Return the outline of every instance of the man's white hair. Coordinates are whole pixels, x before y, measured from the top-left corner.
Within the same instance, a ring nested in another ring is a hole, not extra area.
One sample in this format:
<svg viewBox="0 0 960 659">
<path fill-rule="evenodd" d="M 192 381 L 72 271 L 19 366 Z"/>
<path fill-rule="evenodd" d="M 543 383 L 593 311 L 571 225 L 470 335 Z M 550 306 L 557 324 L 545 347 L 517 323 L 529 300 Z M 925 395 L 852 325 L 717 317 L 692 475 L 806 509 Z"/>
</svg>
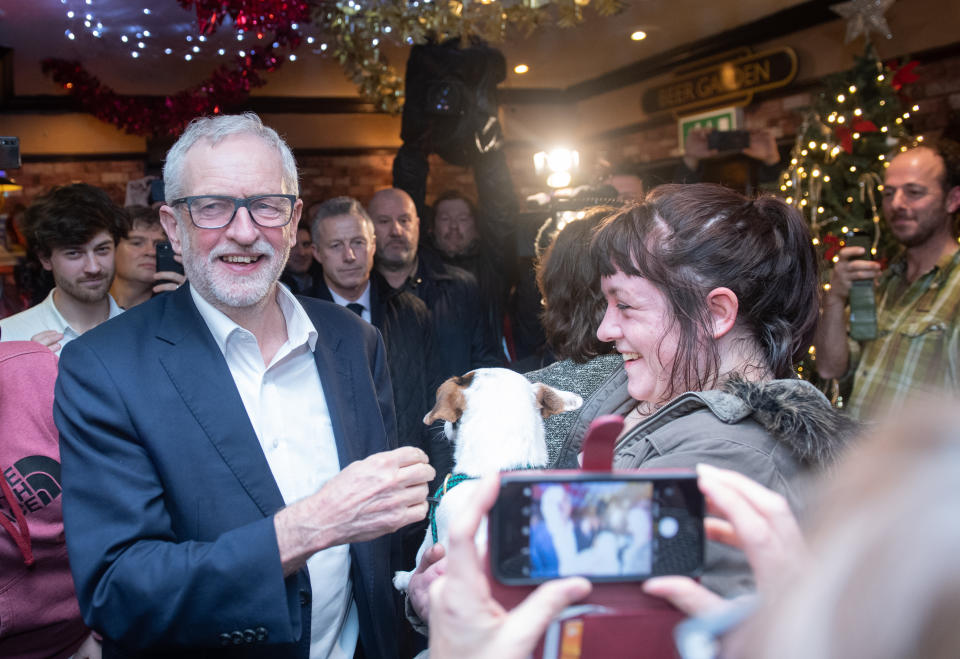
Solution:
<svg viewBox="0 0 960 659">
<path fill-rule="evenodd" d="M 299 186 L 295 159 L 290 148 L 275 130 L 265 125 L 256 114 L 248 112 L 240 115 L 220 115 L 196 118 L 189 124 L 180 137 L 168 152 L 163 170 L 164 190 L 164 198 L 167 203 L 184 196 L 186 187 L 183 178 L 185 159 L 188 151 L 198 142 L 203 140 L 214 146 L 227 137 L 234 135 L 255 135 L 279 151 L 281 157 L 283 193 L 299 196 Z"/>
</svg>

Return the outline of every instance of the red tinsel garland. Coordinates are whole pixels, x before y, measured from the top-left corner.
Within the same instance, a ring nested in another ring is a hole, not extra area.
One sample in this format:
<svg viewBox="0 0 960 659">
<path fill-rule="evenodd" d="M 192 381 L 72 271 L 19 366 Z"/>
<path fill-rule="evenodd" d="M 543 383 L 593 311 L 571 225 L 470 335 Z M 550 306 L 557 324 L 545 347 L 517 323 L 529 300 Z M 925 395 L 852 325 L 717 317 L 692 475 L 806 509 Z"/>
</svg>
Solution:
<svg viewBox="0 0 960 659">
<path fill-rule="evenodd" d="M 100 119 L 134 135 L 177 135 L 194 117 L 221 112 L 224 106 L 242 102 L 253 88 L 261 86 L 266 82 L 257 72 L 272 72 L 282 64 L 282 56 L 276 52 L 281 47 L 293 51 L 300 45 L 301 37 L 293 25 L 310 20 L 307 2 L 294 0 L 177 0 L 185 8 L 196 7 L 199 33 L 212 34 L 228 15 L 239 30 L 254 31 L 260 39 L 264 32 L 271 32 L 278 47 L 269 46 L 235 59 L 234 65 L 220 65 L 208 78 L 197 85 L 170 96 L 154 97 L 123 95 L 104 85 L 77 61 L 49 58 L 42 61 L 42 71 L 80 100 L 82 108 Z"/>
<path fill-rule="evenodd" d="M 263 60 L 270 63 L 260 67 L 247 66 L 245 62 L 239 68 L 219 67 L 207 79 L 196 86 L 170 96 L 154 97 L 123 95 L 104 85 L 77 61 L 49 58 L 42 61 L 42 71 L 67 88 L 71 95 L 79 99 L 83 109 L 100 119 L 134 135 L 177 135 L 195 117 L 220 112 L 225 104 L 239 103 L 246 98 L 252 88 L 261 86 L 266 83 L 256 72 L 256 68 L 274 70 L 280 63 L 274 55 L 258 55 L 240 60 Z"/>
</svg>

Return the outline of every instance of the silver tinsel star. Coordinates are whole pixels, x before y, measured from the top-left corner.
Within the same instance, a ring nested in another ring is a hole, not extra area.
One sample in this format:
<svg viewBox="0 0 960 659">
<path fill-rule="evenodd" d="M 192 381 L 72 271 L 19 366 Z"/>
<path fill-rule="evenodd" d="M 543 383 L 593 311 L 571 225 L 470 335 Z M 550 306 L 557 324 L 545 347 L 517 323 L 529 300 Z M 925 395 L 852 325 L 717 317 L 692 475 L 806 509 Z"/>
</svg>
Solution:
<svg viewBox="0 0 960 659">
<path fill-rule="evenodd" d="M 870 40 L 870 32 L 876 32 L 889 39 L 893 37 L 884 15 L 895 0 L 850 0 L 830 7 L 832 11 L 847 20 L 846 28 L 845 43 L 848 43 L 863 33 L 868 43 Z"/>
</svg>

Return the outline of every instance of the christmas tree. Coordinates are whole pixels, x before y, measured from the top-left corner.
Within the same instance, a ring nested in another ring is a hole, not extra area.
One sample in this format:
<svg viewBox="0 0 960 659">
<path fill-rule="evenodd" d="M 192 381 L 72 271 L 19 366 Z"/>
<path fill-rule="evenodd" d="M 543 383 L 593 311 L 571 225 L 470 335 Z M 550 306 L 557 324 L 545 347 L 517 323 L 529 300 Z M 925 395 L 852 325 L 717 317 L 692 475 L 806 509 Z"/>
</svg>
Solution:
<svg viewBox="0 0 960 659">
<path fill-rule="evenodd" d="M 907 104 L 901 93 L 904 84 L 915 80 L 912 71 L 915 61 L 894 71 L 879 60 L 869 42 L 864 55 L 857 58 L 852 69 L 828 76 L 803 121 L 787 168 L 781 176 L 779 186 L 781 195 L 802 212 L 809 224 L 814 243 L 821 257 L 824 286 L 829 287 L 829 275 L 838 250 L 856 233 L 865 234 L 872 240 L 874 257 L 883 261 L 893 256 L 897 246 L 883 231 L 880 219 L 883 172 L 894 154 L 907 149 L 911 140 L 907 128 L 909 117 L 919 108 Z M 813 352 L 811 348 L 811 358 L 797 368 L 800 376 L 814 379 Z"/>
</svg>

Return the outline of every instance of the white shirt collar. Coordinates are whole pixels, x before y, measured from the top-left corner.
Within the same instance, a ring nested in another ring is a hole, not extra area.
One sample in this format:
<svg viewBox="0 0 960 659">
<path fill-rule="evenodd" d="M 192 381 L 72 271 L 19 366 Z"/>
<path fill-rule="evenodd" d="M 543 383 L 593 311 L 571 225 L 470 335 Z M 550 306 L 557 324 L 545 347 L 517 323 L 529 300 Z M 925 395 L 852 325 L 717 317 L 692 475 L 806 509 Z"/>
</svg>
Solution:
<svg viewBox="0 0 960 659">
<path fill-rule="evenodd" d="M 73 338 L 81 335 L 74 330 L 63 316 L 56 305 L 54 295 L 56 287 L 50 291 L 47 299 L 44 300 L 43 304 L 49 303 L 49 308 L 59 326 L 48 329 L 55 329 L 61 333 L 66 335 L 68 329 Z M 107 297 L 109 306 L 108 316 L 107 320 L 116 317 L 125 311 L 117 304 L 112 296 L 108 293 Z"/>
<path fill-rule="evenodd" d="M 357 300 L 349 300 L 341 296 L 337 293 L 327 284 L 327 287 L 330 292 L 334 302 L 341 306 L 347 307 L 346 306 L 351 303 L 357 303 L 362 305 L 365 311 L 370 311 L 370 282 L 368 278 L 367 285 Z"/>
<path fill-rule="evenodd" d="M 287 342 L 291 347 L 307 343 L 311 352 L 315 349 L 318 334 L 315 327 L 303 307 L 283 284 L 277 283 L 276 288 L 276 298 L 284 318 L 287 330 Z M 228 339 L 236 332 L 248 332 L 202 297 L 195 287 L 190 286 L 190 294 L 201 316 L 210 330 L 221 352 L 225 355 Z"/>
</svg>

